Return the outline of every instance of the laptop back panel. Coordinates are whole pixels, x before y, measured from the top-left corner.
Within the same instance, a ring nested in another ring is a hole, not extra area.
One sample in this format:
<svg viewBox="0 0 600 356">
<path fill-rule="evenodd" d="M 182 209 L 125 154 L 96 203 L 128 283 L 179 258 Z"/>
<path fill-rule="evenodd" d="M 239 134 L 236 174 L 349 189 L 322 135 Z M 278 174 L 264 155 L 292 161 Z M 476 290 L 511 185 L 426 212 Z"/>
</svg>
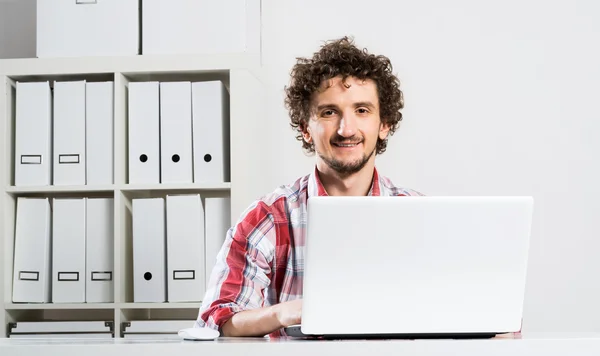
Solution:
<svg viewBox="0 0 600 356">
<path fill-rule="evenodd" d="M 532 197 L 312 197 L 308 203 L 308 219 L 303 301 L 302 333 L 316 335 L 417 334 L 467 334 L 513 332 L 520 330 L 525 286 L 533 201 Z"/>
</svg>

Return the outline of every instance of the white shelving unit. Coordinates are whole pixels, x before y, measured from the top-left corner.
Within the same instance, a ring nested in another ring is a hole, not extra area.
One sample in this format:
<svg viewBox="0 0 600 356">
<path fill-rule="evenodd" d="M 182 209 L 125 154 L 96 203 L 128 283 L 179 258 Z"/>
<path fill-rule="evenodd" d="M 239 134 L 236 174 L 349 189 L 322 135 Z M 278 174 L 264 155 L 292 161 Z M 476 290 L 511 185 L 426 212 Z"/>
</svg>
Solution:
<svg viewBox="0 0 600 356">
<path fill-rule="evenodd" d="M 93 320 L 114 321 L 115 337 L 121 337 L 120 323 L 135 320 L 171 319 L 196 319 L 200 303 L 133 303 L 131 200 L 135 198 L 162 196 L 173 193 L 200 193 L 202 197 L 227 196 L 231 197 L 231 224 L 235 222 L 251 201 L 255 199 L 252 187 L 260 178 L 251 169 L 260 158 L 255 142 L 259 139 L 264 128 L 257 124 L 264 115 L 264 96 L 259 55 L 233 55 L 152 56 L 20 59 L 0 60 L 0 233 L 0 293 L 3 302 L 0 312 L 0 337 L 6 336 L 8 322 L 40 320 Z M 82 304 L 12 304 L 13 260 L 16 202 L 20 196 L 67 197 L 114 197 L 114 303 Z M 230 182 L 215 184 L 178 184 L 128 185 L 127 101 L 128 83 L 135 81 L 213 80 L 222 80 L 230 92 Z M 114 185 L 14 187 L 14 176 L 15 85 L 17 81 L 82 80 L 94 81 L 114 80 Z"/>
</svg>

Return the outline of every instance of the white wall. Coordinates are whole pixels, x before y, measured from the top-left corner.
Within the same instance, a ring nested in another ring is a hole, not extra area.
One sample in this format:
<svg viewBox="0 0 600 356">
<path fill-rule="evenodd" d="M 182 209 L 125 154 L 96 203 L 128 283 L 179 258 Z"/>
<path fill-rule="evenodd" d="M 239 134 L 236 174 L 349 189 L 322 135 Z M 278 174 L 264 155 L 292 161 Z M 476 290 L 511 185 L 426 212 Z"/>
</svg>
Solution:
<svg viewBox="0 0 600 356">
<path fill-rule="evenodd" d="M 36 15 L 36 0 L 0 0 L 0 59 L 11 58 L 28 58 L 35 57 Z"/>
<path fill-rule="evenodd" d="M 524 331 L 600 331 L 600 168 L 600 85 L 600 3 L 593 0 L 581 1 L 508 0 L 492 2 L 460 0 L 455 1 L 263 0 L 263 60 L 267 77 L 268 112 L 263 124 L 271 127 L 269 140 L 255 140 L 263 146 L 267 166 L 261 165 L 262 183 L 260 189 L 271 189 L 310 171 L 315 159 L 303 156 L 300 143 L 295 141 L 283 103 L 283 88 L 288 82 L 288 74 L 297 56 L 310 56 L 324 40 L 353 34 L 358 45 L 390 57 L 401 80 L 406 102 L 405 119 L 399 131 L 390 140 L 388 151 L 378 158 L 378 168 L 398 184 L 419 190 L 429 195 L 533 195 L 536 201 L 524 319 Z"/>
</svg>

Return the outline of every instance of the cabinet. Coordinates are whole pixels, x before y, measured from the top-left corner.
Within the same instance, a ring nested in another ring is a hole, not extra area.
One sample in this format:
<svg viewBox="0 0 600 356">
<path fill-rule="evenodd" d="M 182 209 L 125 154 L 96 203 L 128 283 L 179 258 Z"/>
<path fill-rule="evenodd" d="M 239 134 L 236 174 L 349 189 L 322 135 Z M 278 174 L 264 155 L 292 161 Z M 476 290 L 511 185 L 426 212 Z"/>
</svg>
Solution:
<svg viewBox="0 0 600 356">
<path fill-rule="evenodd" d="M 11 322 L 45 320 L 101 320 L 114 322 L 115 337 L 121 337 L 121 324 L 135 320 L 159 320 L 196 319 L 200 303 L 133 303 L 132 198 L 164 197 L 168 194 L 198 193 L 203 197 L 229 197 L 231 201 L 231 224 L 235 223 L 242 212 L 256 198 L 251 191 L 258 178 L 250 178 L 253 163 L 261 153 L 255 143 L 264 128 L 257 124 L 264 115 L 264 92 L 261 75 L 259 54 L 231 55 L 151 56 L 13 59 L 0 60 L 0 234 L 0 290 L 2 297 L 0 320 L 2 336 L 6 335 L 7 325 Z M 21 304 L 12 302 L 12 292 L 16 205 L 18 197 L 114 197 L 114 303 L 48 304 Z M 128 88 L 130 83 L 142 81 L 201 81 L 222 80 L 229 94 L 230 113 L 229 117 L 230 181 L 212 184 L 201 183 L 171 184 L 129 184 L 128 179 Z M 15 102 L 17 82 L 38 81 L 65 81 L 69 80 L 114 81 L 113 165 L 114 183 L 108 185 L 14 186 L 15 158 Z"/>
</svg>

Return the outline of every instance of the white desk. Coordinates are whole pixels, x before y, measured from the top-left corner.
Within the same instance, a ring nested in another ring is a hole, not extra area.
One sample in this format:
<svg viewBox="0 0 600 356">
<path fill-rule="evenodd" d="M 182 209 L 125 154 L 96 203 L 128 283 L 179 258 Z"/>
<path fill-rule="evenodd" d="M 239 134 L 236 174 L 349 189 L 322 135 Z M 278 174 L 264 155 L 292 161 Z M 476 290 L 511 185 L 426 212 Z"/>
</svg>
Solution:
<svg viewBox="0 0 600 356">
<path fill-rule="evenodd" d="M 5 356 L 19 355 L 24 356 L 51 356 L 55 355 L 66 356 L 84 355 L 91 356 L 120 356 L 143 355 L 147 356 L 224 355 L 291 356 L 350 355 L 364 356 L 385 355 L 416 355 L 431 356 L 435 355 L 488 356 L 552 356 L 563 355 L 574 356 L 583 355 L 596 356 L 600 355 L 600 332 L 587 334 L 523 334 L 520 338 L 510 339 L 464 340 L 394 340 L 316 341 L 285 339 L 254 339 L 227 338 L 201 342 L 160 339 L 135 341 L 122 339 L 105 340 L 15 339 L 0 339 L 0 355 Z"/>
</svg>

